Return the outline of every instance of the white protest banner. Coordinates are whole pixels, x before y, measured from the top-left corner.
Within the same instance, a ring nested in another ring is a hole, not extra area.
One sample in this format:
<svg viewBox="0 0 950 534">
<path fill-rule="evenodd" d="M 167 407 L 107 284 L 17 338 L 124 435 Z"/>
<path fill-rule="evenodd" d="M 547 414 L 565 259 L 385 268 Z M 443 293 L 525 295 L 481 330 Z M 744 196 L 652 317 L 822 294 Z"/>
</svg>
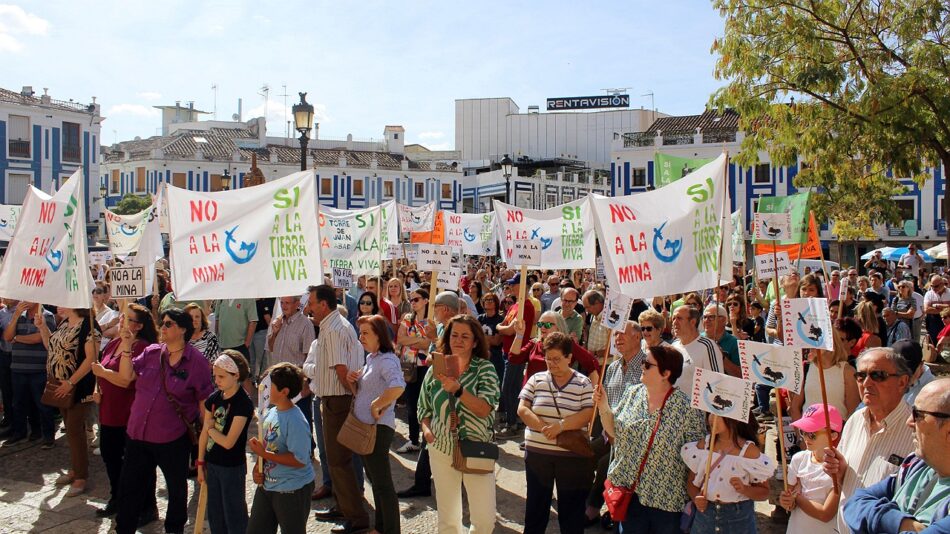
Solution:
<svg viewBox="0 0 950 534">
<path fill-rule="evenodd" d="M 775 278 L 776 264 L 779 277 L 787 275 L 792 272 L 792 265 L 787 251 L 775 252 L 773 259 L 773 254 L 764 254 L 755 256 L 755 267 L 758 277 L 763 280 Z"/>
<path fill-rule="evenodd" d="M 621 334 L 626 330 L 627 321 L 630 315 L 634 301 L 632 297 L 620 293 L 614 290 L 608 289 L 602 317 L 602 325 Z"/>
<path fill-rule="evenodd" d="M 411 263 L 417 262 L 418 258 L 418 244 L 407 244 L 406 247 L 406 260 Z"/>
<path fill-rule="evenodd" d="M 468 255 L 491 256 L 495 254 L 496 240 L 496 226 L 494 213 L 485 213 L 483 214 L 457 214 L 461 217 L 462 237 L 462 253 Z"/>
<path fill-rule="evenodd" d="M 746 263 L 746 258 L 744 232 L 744 223 L 741 210 L 738 210 L 731 215 L 732 223 L 732 240 L 733 262 Z"/>
<path fill-rule="evenodd" d="M 787 212 L 782 212 L 778 213 L 754 213 L 754 239 L 759 240 L 784 241 L 790 239 L 792 226 L 791 213 Z"/>
<path fill-rule="evenodd" d="M 6 241 L 10 241 L 14 233 L 21 210 L 21 206 L 17 205 L 0 205 L 0 240 Z"/>
<path fill-rule="evenodd" d="M 425 232 L 432 232 L 435 220 L 436 207 L 434 201 L 417 207 L 412 207 L 400 204 L 398 206 L 399 229 L 402 233 Z"/>
<path fill-rule="evenodd" d="M 382 206 L 378 206 L 359 210 L 341 210 L 319 205 L 320 246 L 323 272 L 329 274 L 332 268 L 343 268 L 350 269 L 354 275 L 375 275 L 380 273 L 382 257 L 390 242 L 390 234 L 381 227 Z"/>
<path fill-rule="evenodd" d="M 405 255 L 404 254 L 404 250 L 402 245 L 398 244 L 390 244 L 387 248 L 387 259 L 403 259 Z"/>
<path fill-rule="evenodd" d="M 454 290 L 460 287 L 461 273 L 461 269 L 457 267 L 453 267 L 443 271 L 442 270 L 438 271 L 438 286 L 439 290 L 448 289 Z"/>
<path fill-rule="evenodd" d="M 463 233 L 464 231 L 462 214 L 442 210 L 443 223 L 445 227 L 444 234 L 443 244 L 450 247 L 455 251 L 461 252 L 463 247 L 464 241 Z"/>
<path fill-rule="evenodd" d="M 786 298 L 781 300 L 781 312 L 783 324 L 784 340 L 784 346 L 792 347 L 833 350 L 833 337 L 832 324 L 827 299 L 821 298 L 798 298 L 790 299 Z"/>
<path fill-rule="evenodd" d="M 747 422 L 753 402 L 754 394 L 753 382 L 697 367 L 693 376 L 691 403 L 693 408 L 708 412 L 719 416 L 726 417 L 743 422 Z"/>
<path fill-rule="evenodd" d="M 140 266 L 134 266 L 130 267 L 116 267 L 109 270 L 111 290 L 112 296 L 116 298 L 125 298 L 136 299 L 144 297 L 148 294 L 146 290 L 145 277 L 145 268 Z"/>
<path fill-rule="evenodd" d="M 509 260 L 508 264 L 513 267 L 518 266 L 538 267 L 541 265 L 542 247 L 542 242 L 535 240 L 513 240 L 511 251 L 509 254 Z"/>
<path fill-rule="evenodd" d="M 417 251 L 417 269 L 423 271 L 439 271 L 448 270 L 453 267 L 452 260 L 452 249 L 446 246 L 425 244 L 419 243 Z"/>
<path fill-rule="evenodd" d="M 88 255 L 91 264 L 105 264 L 114 257 L 111 251 L 91 251 Z"/>
<path fill-rule="evenodd" d="M 135 255 L 131 260 L 130 265 L 144 267 L 145 277 L 145 286 L 148 292 L 159 294 L 159 288 L 154 287 L 155 279 L 155 262 L 164 256 L 164 246 L 161 234 L 161 206 L 166 205 L 165 198 L 165 188 L 161 187 L 153 203 Z"/>
<path fill-rule="evenodd" d="M 606 275 L 605 264 L 604 266 L 603 256 L 599 255 L 596 257 L 595 272 L 595 278 L 600 281 L 605 280 Z"/>
<path fill-rule="evenodd" d="M 801 352 L 788 347 L 744 340 L 738 340 L 738 347 L 743 378 L 775 388 L 783 388 L 799 394 L 804 378 L 803 362 Z"/>
<path fill-rule="evenodd" d="M 299 294 L 302 287 L 321 277 L 320 249 L 318 235 L 314 171 L 303 171 L 250 188 L 216 192 L 196 192 L 169 186 L 167 190 L 167 201 L 177 216 L 170 219 L 171 269 L 176 297 L 181 300 L 256 298 Z"/>
<path fill-rule="evenodd" d="M 701 290 L 715 287 L 722 280 L 732 280 L 732 246 L 720 246 L 732 234 L 728 192 L 725 176 L 726 155 L 722 156 L 682 178 L 657 190 L 620 197 L 591 196 L 600 249 L 604 257 L 608 285 L 626 294 L 644 298 L 681 292 L 686 289 Z"/>
<path fill-rule="evenodd" d="M 7 298 L 71 308 L 92 308 L 91 291 L 95 284 L 89 268 L 85 221 L 82 170 L 77 170 L 54 195 L 49 195 L 31 186 L 27 192 L 14 235 L 9 244 L 0 272 L 0 294 Z"/>
<path fill-rule="evenodd" d="M 543 210 L 524 209 L 494 200 L 498 240 L 502 250 L 502 258 L 508 265 L 513 265 L 512 250 L 514 240 L 539 240 L 542 246 L 542 265 L 547 269 L 571 269 L 590 268 L 594 266 L 596 247 L 593 214 L 588 196 L 569 203 Z"/>
<path fill-rule="evenodd" d="M 117 255 L 126 255 L 137 251 L 140 242 L 146 225 L 153 212 L 153 205 L 138 213 L 130 215 L 121 215 L 105 209 L 106 229 L 111 251 Z"/>
<path fill-rule="evenodd" d="M 349 269 L 334 267 L 332 270 L 332 285 L 338 288 L 349 289 L 352 285 L 352 271 Z"/>
<path fill-rule="evenodd" d="M 382 259 L 387 260 L 397 259 L 402 257 L 401 251 L 393 255 L 393 245 L 398 245 L 399 241 L 397 208 L 395 201 L 391 200 L 383 203 L 379 205 L 381 215 L 381 241 Z"/>
<path fill-rule="evenodd" d="M 167 182 L 160 185 L 157 195 L 153 195 L 153 205 L 158 207 L 158 216 L 160 232 L 163 233 L 170 233 L 169 212 L 167 198 L 167 189 L 169 186 Z"/>
</svg>

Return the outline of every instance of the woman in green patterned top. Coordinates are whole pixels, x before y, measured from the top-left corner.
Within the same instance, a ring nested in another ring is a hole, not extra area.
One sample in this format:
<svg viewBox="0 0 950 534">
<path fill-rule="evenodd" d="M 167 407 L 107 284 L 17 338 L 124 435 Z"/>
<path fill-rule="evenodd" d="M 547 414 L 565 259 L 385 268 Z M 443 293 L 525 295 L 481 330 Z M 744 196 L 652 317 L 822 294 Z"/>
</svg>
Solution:
<svg viewBox="0 0 950 534">
<path fill-rule="evenodd" d="M 634 487 L 634 494 L 625 519 L 620 526 L 619 533 L 678 533 L 681 512 L 689 499 L 686 490 L 687 467 L 677 451 L 686 443 L 701 439 L 705 432 L 705 423 L 700 411 L 691 408 L 689 396 L 673 386 L 682 373 L 683 357 L 679 351 L 669 346 L 647 347 L 647 354 L 642 363 L 641 384 L 627 388 L 612 414 L 601 386 L 595 387 L 594 402 L 598 406 L 603 425 L 612 443 L 612 456 L 607 477 L 614 486 Z M 651 446 L 647 448 L 655 428 L 656 433 Z"/>
<path fill-rule="evenodd" d="M 494 414 L 500 394 L 497 374 L 488 357 L 488 345 L 480 324 L 473 316 L 457 315 L 448 322 L 439 342 L 440 351 L 447 356 L 458 357 L 459 379 L 435 373 L 435 366 L 430 367 L 423 380 L 419 400 L 418 415 L 430 455 L 432 473 L 436 489 L 436 501 L 440 533 L 462 533 L 462 483 L 466 490 L 472 525 L 469 532 L 473 534 L 491 533 L 494 527 L 496 510 L 494 473 L 484 474 L 464 474 L 454 469 L 452 463 L 455 444 L 451 432 L 451 416 L 453 404 L 459 420 L 457 428 L 459 439 L 486 442 L 491 440 Z"/>
</svg>

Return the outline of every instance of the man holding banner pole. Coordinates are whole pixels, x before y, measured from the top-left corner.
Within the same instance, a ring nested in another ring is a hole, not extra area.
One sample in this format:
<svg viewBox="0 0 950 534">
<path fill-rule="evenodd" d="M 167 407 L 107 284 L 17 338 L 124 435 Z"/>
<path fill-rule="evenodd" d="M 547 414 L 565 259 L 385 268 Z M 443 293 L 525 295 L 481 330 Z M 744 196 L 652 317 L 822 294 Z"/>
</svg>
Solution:
<svg viewBox="0 0 950 534">
<path fill-rule="evenodd" d="M 514 305 L 510 306 L 502 323 L 498 325 L 497 330 L 502 336 L 502 348 L 505 361 L 505 368 L 502 386 L 502 397 L 501 404 L 505 413 L 505 418 L 495 436 L 508 439 L 518 436 L 523 432 L 517 413 L 518 403 L 518 396 L 521 390 L 525 371 L 525 364 L 512 364 L 507 360 L 512 345 L 517 342 L 522 348 L 526 342 L 522 335 L 518 335 L 516 329 L 519 320 L 523 320 L 527 330 L 528 325 L 534 325 L 536 319 L 533 305 L 525 301 L 525 282 L 526 277 L 519 273 L 505 282 L 505 292 L 506 298 L 516 298 Z M 518 286 L 518 296 L 514 295 L 514 286 Z M 526 265 L 522 270 L 526 272 Z"/>
</svg>

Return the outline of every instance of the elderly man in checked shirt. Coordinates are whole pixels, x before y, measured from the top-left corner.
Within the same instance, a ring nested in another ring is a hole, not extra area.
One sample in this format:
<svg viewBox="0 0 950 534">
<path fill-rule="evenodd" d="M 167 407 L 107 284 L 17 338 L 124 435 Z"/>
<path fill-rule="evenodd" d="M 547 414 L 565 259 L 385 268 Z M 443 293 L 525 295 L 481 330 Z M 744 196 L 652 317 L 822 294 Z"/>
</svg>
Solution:
<svg viewBox="0 0 950 534">
<path fill-rule="evenodd" d="M 312 381 L 311 386 L 321 401 L 324 441 L 336 506 L 314 513 L 318 520 L 342 521 L 342 525 L 331 530 L 335 533 L 360 532 L 369 528 L 369 517 L 362 504 L 362 496 L 353 467 L 353 452 L 338 443 L 336 438 L 351 408 L 355 391 L 346 378 L 348 372 L 361 369 L 364 362 L 364 351 L 352 327 L 337 310 L 336 291 L 331 285 L 310 286 L 308 307 L 314 319 L 319 321 L 320 335 L 311 347 L 303 367 L 305 373 Z"/>
</svg>

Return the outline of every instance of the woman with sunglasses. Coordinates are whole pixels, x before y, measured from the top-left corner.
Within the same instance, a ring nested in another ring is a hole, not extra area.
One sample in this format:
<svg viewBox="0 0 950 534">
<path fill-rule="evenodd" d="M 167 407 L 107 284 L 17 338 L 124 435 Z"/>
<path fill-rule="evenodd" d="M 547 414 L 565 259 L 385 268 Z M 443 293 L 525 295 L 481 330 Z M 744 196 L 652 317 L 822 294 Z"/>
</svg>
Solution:
<svg viewBox="0 0 950 534">
<path fill-rule="evenodd" d="M 558 445 L 557 438 L 562 432 L 586 428 L 593 414 L 592 387 L 589 379 L 571 368 L 573 343 L 568 335 L 556 331 L 545 337 L 542 346 L 547 372 L 538 373 L 528 379 L 519 396 L 518 415 L 526 425 L 525 438 L 525 460 L 526 492 L 524 534 L 544 533 L 547 527 L 553 491 L 556 484 L 558 493 L 558 521 L 561 532 L 583 532 L 586 521 L 584 510 L 592 479 L 593 461 Z"/>
<path fill-rule="evenodd" d="M 132 358 L 138 357 L 148 346 L 158 342 L 158 335 L 150 311 L 140 304 L 129 304 L 120 318 L 119 335 L 108 343 L 102 353 L 101 362 L 92 363 L 92 372 L 97 378 L 99 388 L 100 450 L 110 484 L 110 498 L 105 508 L 96 511 L 97 517 L 110 517 L 118 512 L 118 494 L 126 440 L 126 429 L 135 392 L 129 381 L 122 379 L 119 374 L 119 366 L 122 355 L 127 354 Z M 158 518 L 154 489 L 155 481 L 154 471 L 144 484 L 151 486 L 150 501 L 139 524 L 144 525 Z"/>
<path fill-rule="evenodd" d="M 544 371 L 547 367 L 544 359 L 543 342 L 548 335 L 557 332 L 567 335 L 568 330 L 563 317 L 559 312 L 549 311 L 542 314 L 537 322 L 538 333 L 536 338 L 519 347 L 517 343 L 513 343 L 508 356 L 509 364 L 521 365 L 526 364 L 525 376 L 521 387 L 535 374 Z M 594 383 L 599 383 L 599 364 L 592 354 L 573 340 L 572 361 Z M 525 331 L 525 326 L 523 321 L 515 325 L 516 339 L 522 337 Z"/>
<path fill-rule="evenodd" d="M 662 346 L 669 346 L 669 343 L 662 338 L 667 325 L 667 321 L 664 315 L 654 309 L 649 309 L 642 312 L 638 317 L 638 323 L 640 324 L 643 340 L 647 347 Z"/>
<path fill-rule="evenodd" d="M 670 534 L 679 533 L 680 519 L 684 505 L 689 499 L 686 490 L 687 467 L 679 453 L 684 444 L 701 439 L 705 431 L 705 424 L 700 411 L 691 408 L 689 395 L 673 387 L 683 370 L 683 354 L 670 346 L 653 346 L 646 349 L 646 356 L 642 363 L 641 383 L 627 388 L 614 407 L 609 404 L 602 386 L 595 385 L 594 402 L 598 409 L 604 429 L 612 443 L 612 456 L 606 477 L 612 485 L 631 488 L 635 491 L 625 519 L 620 526 L 620 533 L 636 532 Z"/>
<path fill-rule="evenodd" d="M 402 316 L 397 335 L 396 343 L 406 384 L 405 396 L 407 403 L 408 442 L 396 450 L 397 453 L 404 454 L 418 451 L 420 447 L 419 437 L 420 433 L 420 426 L 417 414 L 418 404 L 422 381 L 430 363 L 427 356 L 431 342 L 425 333 L 429 323 L 427 319 L 429 296 L 427 290 L 419 288 L 410 293 L 409 300 L 412 311 Z"/>
<path fill-rule="evenodd" d="M 94 314 L 102 332 L 101 349 L 105 347 L 111 339 L 118 335 L 119 324 L 121 313 L 113 309 L 108 306 L 109 296 L 109 286 L 103 281 L 97 281 L 95 287 L 92 291 L 93 309 Z"/>
<path fill-rule="evenodd" d="M 407 292 L 403 283 L 397 278 L 391 278 L 386 284 L 388 299 L 396 310 L 398 318 L 411 312 L 411 307 L 407 297 Z"/>
<path fill-rule="evenodd" d="M 820 350 L 822 366 L 824 370 L 827 399 L 829 406 L 834 406 L 845 420 L 854 412 L 860 402 L 854 368 L 849 362 L 848 345 L 853 342 L 854 335 L 860 330 L 853 318 L 838 319 L 835 326 L 839 334 L 836 338 L 833 351 L 814 349 L 809 350 L 807 355 L 809 364 L 800 394 L 791 394 L 789 414 L 794 421 L 802 417 L 803 407 L 822 402 L 818 364 L 818 355 Z"/>
<path fill-rule="evenodd" d="M 92 363 L 97 360 L 101 333 L 98 324 L 93 322 L 90 310 L 59 307 L 57 312 L 63 319 L 56 330 L 51 332 L 42 313 L 35 313 L 34 324 L 41 334 L 42 342 L 48 352 L 46 372 L 48 378 L 61 381 L 55 391 L 55 397 L 70 397 L 69 407 L 59 407 L 66 430 L 66 436 L 69 447 L 71 468 L 56 480 L 56 485 L 72 484 L 65 496 L 72 497 L 85 493 L 88 476 L 88 444 L 85 429 L 86 409 L 85 396 L 93 394 L 94 380 L 90 382 L 82 380 L 90 372 Z M 47 439 L 40 448 L 51 449 L 55 443 Z"/>
<path fill-rule="evenodd" d="M 188 343 L 194 329 L 193 318 L 179 308 L 168 308 L 160 315 L 162 343 L 149 346 L 133 360 L 131 353 L 120 353 L 119 378 L 128 383 L 135 383 L 135 395 L 131 406 L 127 429 L 126 454 L 120 480 L 120 499 L 116 529 L 118 534 L 132 534 L 135 530 L 150 490 L 141 483 L 157 468 L 161 468 L 167 486 L 168 504 L 164 526 L 166 532 L 183 532 L 187 518 L 187 479 L 191 449 L 197 441 L 193 426 L 203 408 L 203 403 L 213 391 L 210 366 L 202 353 Z"/>
<path fill-rule="evenodd" d="M 379 312 L 378 300 L 374 292 L 366 291 L 360 295 L 357 305 L 358 305 L 358 317 L 377 315 Z"/>
<path fill-rule="evenodd" d="M 756 322 L 748 317 L 746 311 L 746 307 L 742 298 L 738 295 L 732 295 L 726 299 L 726 308 L 729 315 L 726 327 L 726 332 L 733 335 L 738 339 L 745 340 L 751 339 L 755 333 Z"/>
</svg>

